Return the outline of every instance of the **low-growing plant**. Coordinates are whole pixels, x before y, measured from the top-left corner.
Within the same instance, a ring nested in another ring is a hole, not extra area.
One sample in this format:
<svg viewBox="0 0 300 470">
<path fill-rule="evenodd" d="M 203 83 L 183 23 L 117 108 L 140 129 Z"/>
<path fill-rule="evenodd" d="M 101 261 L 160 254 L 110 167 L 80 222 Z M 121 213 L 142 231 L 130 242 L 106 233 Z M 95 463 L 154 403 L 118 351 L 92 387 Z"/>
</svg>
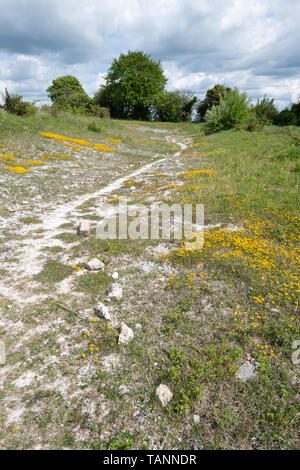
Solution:
<svg viewBox="0 0 300 470">
<path fill-rule="evenodd" d="M 101 128 L 97 126 L 98 125 L 94 122 L 92 122 L 88 124 L 87 129 L 93 132 L 101 133 L 99 132 L 101 132 Z"/>
<path fill-rule="evenodd" d="M 296 160 L 300 159 L 300 146 L 292 145 L 288 147 L 288 148 L 281 152 L 276 155 L 275 155 L 274 159 L 282 161 L 285 160 Z"/>
</svg>

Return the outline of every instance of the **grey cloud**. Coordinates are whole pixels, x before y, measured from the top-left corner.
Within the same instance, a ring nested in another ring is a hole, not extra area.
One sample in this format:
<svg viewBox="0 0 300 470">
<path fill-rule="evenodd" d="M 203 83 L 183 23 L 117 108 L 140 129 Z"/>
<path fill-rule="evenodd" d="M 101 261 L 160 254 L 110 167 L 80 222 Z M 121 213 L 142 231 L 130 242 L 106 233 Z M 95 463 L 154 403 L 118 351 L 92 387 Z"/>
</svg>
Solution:
<svg viewBox="0 0 300 470">
<path fill-rule="evenodd" d="M 251 97 L 262 96 L 266 90 L 272 93 L 278 101 L 288 103 L 297 92 L 300 63 L 298 48 L 300 41 L 300 3 L 293 0 L 221 0 L 154 0 L 150 3 L 145 0 L 61 0 L 0 0 L 0 85 L 7 82 L 15 90 L 20 90 L 28 96 L 39 88 L 42 97 L 46 86 L 57 76 L 69 73 L 76 75 L 91 94 L 95 90 L 98 73 L 106 72 L 113 58 L 130 49 L 141 49 L 163 62 L 169 81 L 169 88 L 179 86 L 190 87 L 200 96 L 217 81 L 231 86 L 235 85 L 248 92 Z"/>
</svg>

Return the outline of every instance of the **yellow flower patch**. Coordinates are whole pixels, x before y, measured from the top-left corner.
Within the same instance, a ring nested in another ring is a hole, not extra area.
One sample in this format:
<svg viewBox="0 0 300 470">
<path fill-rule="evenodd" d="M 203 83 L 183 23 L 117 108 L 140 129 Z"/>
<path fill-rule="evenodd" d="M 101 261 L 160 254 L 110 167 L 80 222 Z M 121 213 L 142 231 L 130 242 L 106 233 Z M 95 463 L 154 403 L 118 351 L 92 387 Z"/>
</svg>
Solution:
<svg viewBox="0 0 300 470">
<path fill-rule="evenodd" d="M 85 140 L 81 139 L 71 138 L 64 136 L 63 136 L 56 134 L 50 133 L 40 132 L 41 135 L 48 138 L 54 139 L 61 143 L 64 143 L 65 141 L 70 142 L 83 146 L 92 147 L 92 144 L 89 142 Z"/>
<path fill-rule="evenodd" d="M 108 138 L 104 139 L 109 142 L 118 143 L 122 143 L 122 140 L 120 139 Z"/>
<path fill-rule="evenodd" d="M 5 170 L 6 169 L 9 171 L 13 172 L 17 174 L 21 174 L 28 173 L 30 170 L 27 169 L 22 167 L 17 167 L 5 166 Z"/>
<path fill-rule="evenodd" d="M 6 153 L 5 153 L 1 155 L 1 158 L 5 160 L 14 161 L 18 160 L 16 158 L 16 157 L 13 156 L 13 155 Z"/>
<path fill-rule="evenodd" d="M 207 175 L 212 176 L 217 175 L 217 171 L 209 169 L 207 170 L 199 170 L 187 171 L 189 172 L 179 174 L 179 176 L 183 176 L 185 180 L 186 179 L 192 179 L 202 175 Z"/>
<path fill-rule="evenodd" d="M 35 166 L 44 165 L 44 162 L 42 161 L 26 161 L 23 163 L 27 166 Z"/>
<path fill-rule="evenodd" d="M 106 152 L 112 152 L 116 150 L 115 148 L 106 146 L 107 145 L 101 144 L 96 144 L 93 148 L 95 149 L 93 150 L 98 150 Z"/>
</svg>

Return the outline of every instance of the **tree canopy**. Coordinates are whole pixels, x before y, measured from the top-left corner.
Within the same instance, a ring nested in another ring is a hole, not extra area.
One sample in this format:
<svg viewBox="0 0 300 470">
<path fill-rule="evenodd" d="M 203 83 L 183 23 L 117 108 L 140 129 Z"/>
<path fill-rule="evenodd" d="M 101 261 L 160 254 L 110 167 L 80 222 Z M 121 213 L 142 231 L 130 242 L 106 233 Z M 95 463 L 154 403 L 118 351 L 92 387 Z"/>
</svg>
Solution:
<svg viewBox="0 0 300 470">
<path fill-rule="evenodd" d="M 110 107 L 112 117 L 149 120 L 151 116 L 151 108 L 157 95 L 163 91 L 166 82 L 160 62 L 152 60 L 150 56 L 140 51 L 134 52 L 130 51 L 126 54 L 121 54 L 118 59 L 114 59 L 112 64 L 108 71 L 105 87 L 95 97 L 96 103 L 102 106 Z"/>
<path fill-rule="evenodd" d="M 83 94 L 87 96 L 82 86 L 77 78 L 73 76 L 69 75 L 65 75 L 57 78 L 52 81 L 52 85 L 48 87 L 46 91 L 48 95 L 52 102 L 55 102 L 59 98 L 66 96 L 69 96 L 74 93 L 79 93 Z"/>
</svg>

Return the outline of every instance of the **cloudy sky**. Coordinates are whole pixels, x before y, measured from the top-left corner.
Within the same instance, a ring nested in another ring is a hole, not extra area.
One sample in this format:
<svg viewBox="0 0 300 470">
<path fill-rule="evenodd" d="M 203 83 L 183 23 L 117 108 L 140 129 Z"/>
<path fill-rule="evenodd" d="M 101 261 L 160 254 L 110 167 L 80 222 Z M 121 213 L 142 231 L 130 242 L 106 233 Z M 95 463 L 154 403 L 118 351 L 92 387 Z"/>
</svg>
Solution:
<svg viewBox="0 0 300 470">
<path fill-rule="evenodd" d="M 7 87 L 9 91 L 21 94 L 28 100 L 47 101 L 46 89 L 54 78 L 67 74 L 75 75 L 81 82 L 88 93 L 92 96 L 103 79 L 114 57 L 129 50 L 142 50 L 161 61 L 168 81 L 168 89 L 191 89 L 200 97 L 204 96 L 207 89 L 217 83 L 238 87 L 254 100 L 266 94 L 275 98 L 276 104 L 281 108 L 296 100 L 300 93 L 300 0 L 49 0 L 0 0 L 0 91 Z"/>
</svg>

